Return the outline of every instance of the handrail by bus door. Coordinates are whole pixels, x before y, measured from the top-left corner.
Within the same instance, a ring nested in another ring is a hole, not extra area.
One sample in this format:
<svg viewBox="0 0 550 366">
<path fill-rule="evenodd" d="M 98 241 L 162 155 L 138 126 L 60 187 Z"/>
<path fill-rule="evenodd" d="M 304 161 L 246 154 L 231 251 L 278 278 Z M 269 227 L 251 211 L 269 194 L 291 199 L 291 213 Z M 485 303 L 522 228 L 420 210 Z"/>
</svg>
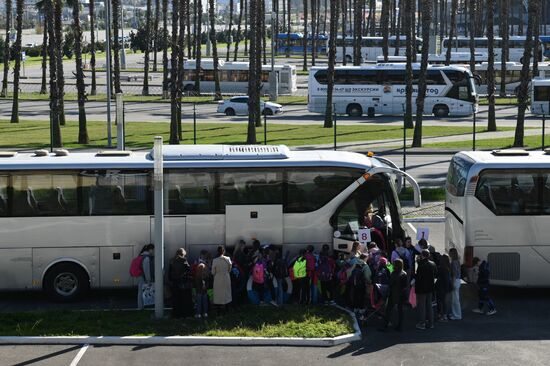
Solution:
<svg viewBox="0 0 550 366">
<path fill-rule="evenodd" d="M 366 171 L 368 174 L 372 175 L 381 173 L 385 173 L 399 175 L 403 177 L 410 183 L 413 190 L 414 201 L 415 207 L 420 207 L 421 203 L 421 193 L 419 185 L 413 177 L 407 173 L 398 169 L 390 167 L 373 167 Z"/>
</svg>

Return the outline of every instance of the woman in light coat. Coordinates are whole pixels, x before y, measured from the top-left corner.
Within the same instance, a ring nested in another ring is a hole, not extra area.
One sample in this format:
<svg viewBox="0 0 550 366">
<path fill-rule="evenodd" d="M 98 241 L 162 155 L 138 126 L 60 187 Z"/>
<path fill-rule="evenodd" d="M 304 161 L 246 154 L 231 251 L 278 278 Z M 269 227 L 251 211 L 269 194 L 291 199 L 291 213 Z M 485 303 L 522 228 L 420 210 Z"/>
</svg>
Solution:
<svg viewBox="0 0 550 366">
<path fill-rule="evenodd" d="M 232 266 L 232 263 L 229 257 L 225 256 L 225 250 L 223 246 L 219 246 L 217 250 L 219 256 L 212 261 L 213 287 L 213 304 L 224 306 L 232 301 L 231 290 L 231 283 L 230 274 Z"/>
</svg>

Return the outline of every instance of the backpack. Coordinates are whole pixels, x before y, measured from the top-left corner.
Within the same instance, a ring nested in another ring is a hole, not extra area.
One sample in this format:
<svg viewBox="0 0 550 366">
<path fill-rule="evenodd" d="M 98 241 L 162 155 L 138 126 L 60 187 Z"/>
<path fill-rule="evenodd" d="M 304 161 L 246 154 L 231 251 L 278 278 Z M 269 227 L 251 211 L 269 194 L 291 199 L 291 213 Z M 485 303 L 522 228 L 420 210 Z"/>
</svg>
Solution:
<svg viewBox="0 0 550 366">
<path fill-rule="evenodd" d="M 275 263 L 273 270 L 275 278 L 279 279 L 283 279 L 287 277 L 289 277 L 289 273 L 288 268 L 285 261 L 282 259 L 278 259 Z"/>
<path fill-rule="evenodd" d="M 401 255 L 399 251 L 395 250 L 401 260 L 402 260 L 403 264 L 403 270 L 407 272 L 409 270 L 410 264 L 406 256 L 406 253 L 405 255 Z"/>
<path fill-rule="evenodd" d="M 333 275 L 334 275 L 331 267 L 330 264 L 329 258 L 326 256 L 321 256 L 319 261 L 318 270 L 318 276 L 319 280 L 323 282 L 330 281 L 333 279 Z"/>
<path fill-rule="evenodd" d="M 341 285 L 345 285 L 346 284 L 348 279 L 347 273 L 348 269 L 349 271 L 350 265 L 346 263 L 338 272 L 337 275 L 338 280 Z"/>
<path fill-rule="evenodd" d="M 365 286 L 365 281 L 362 269 L 360 266 L 356 266 L 353 270 L 350 277 L 349 281 L 354 287 L 358 287 Z"/>
<path fill-rule="evenodd" d="M 293 266 L 294 276 L 296 279 L 305 278 L 307 273 L 307 267 L 306 269 L 307 262 L 305 258 L 301 257 L 295 261 L 295 262 Z"/>
<path fill-rule="evenodd" d="M 133 259 L 132 259 L 130 267 L 130 275 L 133 277 L 139 277 L 143 275 L 143 270 L 142 265 L 144 257 L 145 256 L 139 255 L 138 256 Z"/>
<path fill-rule="evenodd" d="M 257 283 L 258 284 L 263 284 L 265 279 L 264 276 L 265 276 L 264 265 L 261 263 L 256 263 L 253 268 L 252 272 L 252 276 L 253 282 Z"/>
</svg>

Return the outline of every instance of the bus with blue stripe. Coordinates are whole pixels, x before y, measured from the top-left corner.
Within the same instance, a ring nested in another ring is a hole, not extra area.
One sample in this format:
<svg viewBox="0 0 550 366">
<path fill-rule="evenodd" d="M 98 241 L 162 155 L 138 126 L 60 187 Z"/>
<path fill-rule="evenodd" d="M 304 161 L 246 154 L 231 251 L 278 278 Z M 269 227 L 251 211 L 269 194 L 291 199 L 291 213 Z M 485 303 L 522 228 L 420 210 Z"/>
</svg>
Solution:
<svg viewBox="0 0 550 366">
<path fill-rule="evenodd" d="M 277 50 L 276 48 L 278 54 L 286 54 L 289 49 L 289 54 L 303 54 L 304 50 L 304 37 L 303 33 L 279 33 L 277 37 Z M 320 34 L 316 36 L 316 43 L 317 54 L 326 54 L 327 50 L 327 45 L 328 35 Z M 311 53 L 313 49 L 312 42 L 313 38 L 311 34 L 307 37 L 307 52 Z"/>
<path fill-rule="evenodd" d="M 542 47 L 543 56 L 547 58 L 550 58 L 550 36 L 548 35 L 544 35 L 546 36 L 539 36 L 539 39 L 541 43 L 543 48 Z"/>
</svg>

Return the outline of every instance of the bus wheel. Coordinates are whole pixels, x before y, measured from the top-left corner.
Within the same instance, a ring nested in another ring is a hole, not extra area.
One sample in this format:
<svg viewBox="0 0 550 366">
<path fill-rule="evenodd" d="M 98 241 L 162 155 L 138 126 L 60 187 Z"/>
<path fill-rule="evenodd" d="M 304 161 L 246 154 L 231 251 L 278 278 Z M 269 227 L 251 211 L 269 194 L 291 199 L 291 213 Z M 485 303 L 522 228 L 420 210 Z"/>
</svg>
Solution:
<svg viewBox="0 0 550 366">
<path fill-rule="evenodd" d="M 74 263 L 66 262 L 62 262 L 51 267 L 45 275 L 43 283 L 43 289 L 53 301 L 66 302 L 74 301 L 84 295 L 90 289 L 90 282 L 87 274 L 82 267 Z"/>
<path fill-rule="evenodd" d="M 363 113 L 362 108 L 359 104 L 349 104 L 347 108 L 347 114 L 352 117 L 358 117 L 362 116 Z"/>
<path fill-rule="evenodd" d="M 370 118 L 374 118 L 375 116 L 375 111 L 374 107 L 369 107 L 367 110 L 367 116 Z"/>
<path fill-rule="evenodd" d="M 433 113 L 435 117 L 440 118 L 444 118 L 449 116 L 449 108 L 445 105 L 436 105 L 433 110 Z"/>
<path fill-rule="evenodd" d="M 228 116 L 235 116 L 235 112 L 233 108 L 227 108 L 225 111 L 225 115 Z"/>
</svg>

